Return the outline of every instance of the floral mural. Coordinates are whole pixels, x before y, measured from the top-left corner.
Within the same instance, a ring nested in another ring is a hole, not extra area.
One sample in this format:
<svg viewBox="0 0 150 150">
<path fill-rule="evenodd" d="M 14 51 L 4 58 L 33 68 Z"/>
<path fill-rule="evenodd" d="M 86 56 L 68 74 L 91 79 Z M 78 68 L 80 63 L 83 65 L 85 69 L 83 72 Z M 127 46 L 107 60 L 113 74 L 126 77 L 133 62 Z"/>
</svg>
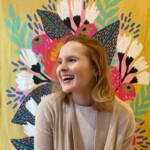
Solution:
<svg viewBox="0 0 150 150">
<path fill-rule="evenodd" d="M 136 130 L 132 145 L 133 145 L 132 150 L 142 150 L 150 148 L 150 131 L 144 126 L 148 121 L 143 118 L 143 115 L 148 115 L 150 108 L 150 71 L 147 59 L 142 53 L 144 49 L 143 43 L 139 40 L 141 35 L 141 23 L 133 21 L 132 16 L 134 12 L 127 11 L 127 13 L 120 10 L 120 6 L 121 0 L 106 0 L 102 1 L 86 0 L 48 0 L 47 3 L 40 2 L 41 6 L 40 8 L 35 8 L 34 13 L 26 12 L 26 21 L 24 21 L 19 13 L 15 11 L 15 6 L 12 2 L 7 8 L 8 17 L 4 17 L 3 20 L 4 24 L 7 29 L 6 36 L 7 34 L 7 40 L 15 45 L 18 48 L 11 51 L 16 55 L 17 59 L 16 58 L 10 62 L 11 68 L 11 72 L 16 78 L 12 81 L 16 84 L 10 85 L 5 90 L 5 94 L 7 98 L 6 104 L 9 109 L 14 109 L 15 112 L 11 120 L 12 124 L 23 127 L 24 137 L 11 137 L 10 141 L 16 150 L 26 149 L 24 150 L 34 150 L 34 132 L 36 109 L 41 100 L 42 97 L 51 93 L 51 85 L 55 78 L 55 74 L 54 70 L 59 52 L 60 48 L 63 44 L 66 38 L 72 35 L 81 33 L 98 39 L 105 48 L 111 73 L 110 76 L 114 93 L 119 98 L 130 105 L 134 112 L 136 124 Z"/>
</svg>

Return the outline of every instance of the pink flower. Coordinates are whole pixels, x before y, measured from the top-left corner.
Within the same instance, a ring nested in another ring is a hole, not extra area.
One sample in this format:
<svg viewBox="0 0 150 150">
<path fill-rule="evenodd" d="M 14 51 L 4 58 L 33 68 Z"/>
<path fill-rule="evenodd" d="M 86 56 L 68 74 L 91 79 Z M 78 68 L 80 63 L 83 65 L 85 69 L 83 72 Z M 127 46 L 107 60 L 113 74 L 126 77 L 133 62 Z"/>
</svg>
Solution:
<svg viewBox="0 0 150 150">
<path fill-rule="evenodd" d="M 110 66 L 110 73 L 111 79 L 112 87 L 114 91 L 118 88 L 121 83 L 121 78 L 122 80 L 121 75 L 118 69 L 116 69 L 118 68 L 114 66 Z"/>
<path fill-rule="evenodd" d="M 122 83 L 119 87 L 117 91 L 115 93 L 118 97 L 124 101 L 133 100 L 134 99 L 136 95 L 136 91 L 134 85 L 133 85 L 130 83 Z"/>
<path fill-rule="evenodd" d="M 32 51 L 36 53 L 37 55 L 42 53 L 44 49 L 45 50 L 46 49 L 50 42 L 51 42 L 49 37 L 45 34 L 43 34 L 36 36 L 32 41 Z"/>
<path fill-rule="evenodd" d="M 42 53 L 40 57 L 41 61 L 42 65 L 43 63 L 44 69 L 44 73 L 49 77 L 52 79 L 56 79 L 55 70 L 57 63 L 57 58 L 60 50 L 67 38 L 71 36 L 72 35 L 65 35 L 64 37 L 59 39 L 60 40 L 56 39 L 53 39 L 51 43 L 49 43 Z"/>
<path fill-rule="evenodd" d="M 97 29 L 95 25 L 93 24 L 85 24 L 83 25 L 76 30 L 75 34 L 85 34 L 90 37 L 92 37 L 97 31 Z"/>
</svg>

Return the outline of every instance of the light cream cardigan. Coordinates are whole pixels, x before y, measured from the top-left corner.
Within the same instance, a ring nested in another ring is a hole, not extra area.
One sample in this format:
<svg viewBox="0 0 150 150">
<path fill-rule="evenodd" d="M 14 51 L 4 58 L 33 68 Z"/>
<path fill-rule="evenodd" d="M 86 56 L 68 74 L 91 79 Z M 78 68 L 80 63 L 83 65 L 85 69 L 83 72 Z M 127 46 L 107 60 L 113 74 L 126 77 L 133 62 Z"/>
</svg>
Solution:
<svg viewBox="0 0 150 150">
<path fill-rule="evenodd" d="M 70 100 L 70 105 L 66 104 L 59 100 L 56 100 L 54 94 L 44 97 L 38 107 L 37 111 L 35 124 L 36 128 L 35 139 L 35 150 L 84 150 L 82 139 L 81 140 L 81 135 L 77 121 L 74 104 L 72 100 Z M 114 108 L 113 112 L 97 112 L 97 118 L 95 136 L 94 150 L 131 150 L 132 140 L 134 133 L 135 122 L 134 119 L 133 112 L 129 106 L 129 105 L 121 101 L 122 100 L 115 99 L 114 104 Z M 85 137 L 86 139 L 86 134 Z"/>
</svg>

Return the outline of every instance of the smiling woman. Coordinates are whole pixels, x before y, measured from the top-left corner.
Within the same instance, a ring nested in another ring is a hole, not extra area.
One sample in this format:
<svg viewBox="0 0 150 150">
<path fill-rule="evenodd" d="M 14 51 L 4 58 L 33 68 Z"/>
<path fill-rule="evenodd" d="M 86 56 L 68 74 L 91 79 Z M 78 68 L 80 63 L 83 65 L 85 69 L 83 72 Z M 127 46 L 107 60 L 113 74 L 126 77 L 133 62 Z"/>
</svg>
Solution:
<svg viewBox="0 0 150 150">
<path fill-rule="evenodd" d="M 67 39 L 65 43 L 60 50 L 58 58 L 58 64 L 56 68 L 56 72 L 58 81 L 55 82 L 54 93 L 48 96 L 44 97 L 38 108 L 36 118 L 35 150 L 83 150 L 127 150 L 131 149 L 132 138 L 134 133 L 134 117 L 131 108 L 126 104 L 115 97 L 112 91 L 109 76 L 109 69 L 106 57 L 105 51 L 100 42 L 93 38 L 90 38 L 84 35 L 73 35 Z"/>
</svg>

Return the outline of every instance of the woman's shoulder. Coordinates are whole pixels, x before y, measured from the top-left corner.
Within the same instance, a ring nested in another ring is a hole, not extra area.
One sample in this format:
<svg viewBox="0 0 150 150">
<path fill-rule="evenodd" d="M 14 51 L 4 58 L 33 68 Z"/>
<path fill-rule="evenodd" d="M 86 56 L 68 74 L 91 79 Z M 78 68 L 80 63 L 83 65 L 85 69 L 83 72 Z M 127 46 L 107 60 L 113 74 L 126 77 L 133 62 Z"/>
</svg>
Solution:
<svg viewBox="0 0 150 150">
<path fill-rule="evenodd" d="M 38 107 L 41 107 L 44 108 L 42 107 L 47 108 L 52 108 L 50 107 L 54 108 L 61 103 L 61 100 L 57 98 L 56 94 L 54 93 L 47 95 L 42 97 L 41 100 L 41 102 L 40 102 Z"/>
<path fill-rule="evenodd" d="M 43 96 L 41 99 L 41 102 L 46 103 L 51 103 L 55 102 L 57 98 L 56 99 L 56 94 L 55 93 L 51 93 L 51 94 Z"/>
<path fill-rule="evenodd" d="M 130 105 L 116 97 L 115 96 L 114 104 L 115 106 L 114 107 L 117 112 L 121 114 L 119 115 L 123 115 L 125 118 L 125 114 L 128 118 L 129 116 L 134 117 L 134 113 L 130 106 Z"/>
</svg>

